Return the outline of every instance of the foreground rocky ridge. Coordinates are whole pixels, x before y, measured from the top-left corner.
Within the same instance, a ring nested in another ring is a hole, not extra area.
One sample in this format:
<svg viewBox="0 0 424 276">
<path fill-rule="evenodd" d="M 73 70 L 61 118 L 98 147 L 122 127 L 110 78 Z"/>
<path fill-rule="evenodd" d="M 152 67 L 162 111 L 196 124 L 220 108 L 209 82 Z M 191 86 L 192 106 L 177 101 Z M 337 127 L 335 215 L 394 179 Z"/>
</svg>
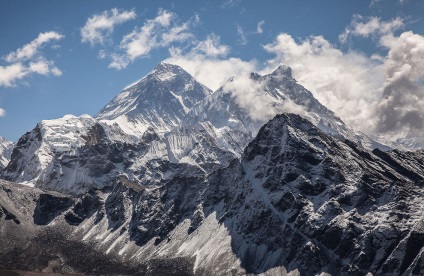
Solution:
<svg viewBox="0 0 424 276">
<path fill-rule="evenodd" d="M 423 212 L 424 154 L 419 152 L 368 150 L 348 140 L 340 140 L 326 134 L 298 115 L 284 114 L 278 116 L 262 127 L 255 139 L 248 145 L 240 159 L 233 159 L 227 167 L 219 169 L 209 175 L 179 173 L 157 186 L 145 187 L 120 178 L 112 187 L 92 190 L 84 195 L 73 197 L 19 185 L 2 183 L 0 193 L 1 219 L 0 232 L 3 249 L 0 262 L 3 269 L 44 269 L 48 267 L 56 271 L 95 274 L 107 274 L 106 268 L 98 265 L 105 263 L 116 264 L 113 274 L 157 274 L 159 268 L 170 274 L 227 275 L 253 273 L 266 273 L 271 276 L 299 272 L 304 275 L 321 273 L 363 275 L 369 272 L 376 274 L 411 274 L 418 275 L 423 273 Z M 71 255 L 61 251 L 62 241 L 75 242 L 81 250 Z M 43 239 L 47 234 L 50 246 L 39 251 L 34 249 Z M 81 263 L 82 257 L 100 261 L 96 264 Z M 36 262 L 25 262 L 29 253 Z M 10 256 L 22 261 L 11 264 Z M 93 265 L 102 270 L 93 271 Z"/>
</svg>

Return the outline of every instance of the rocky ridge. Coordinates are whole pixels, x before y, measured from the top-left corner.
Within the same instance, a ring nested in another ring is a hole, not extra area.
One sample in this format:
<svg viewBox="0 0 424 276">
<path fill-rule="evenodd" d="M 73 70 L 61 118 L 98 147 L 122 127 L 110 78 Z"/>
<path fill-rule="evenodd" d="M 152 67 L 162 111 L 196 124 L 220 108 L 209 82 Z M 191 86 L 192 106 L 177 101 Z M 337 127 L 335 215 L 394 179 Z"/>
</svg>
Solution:
<svg viewBox="0 0 424 276">
<path fill-rule="evenodd" d="M 154 275 L 160 267 L 171 274 L 224 275 L 259 273 L 270 275 L 292 274 L 313 275 L 321 273 L 359 275 L 372 274 L 420 275 L 423 270 L 422 214 L 423 210 L 424 152 L 382 151 L 378 149 L 371 151 L 351 141 L 338 139 L 328 135 L 300 116 L 282 113 L 261 128 L 254 140 L 246 147 L 240 159 L 233 159 L 227 167 L 219 169 L 209 175 L 175 175 L 162 185 L 154 187 L 141 187 L 123 179 L 113 187 L 93 190 L 81 196 L 73 197 L 12 184 L 1 183 L 0 196 L 2 233 L 24 233 L 39 229 L 53 233 L 67 233 L 66 237 L 57 237 L 92 245 L 93 250 L 80 253 L 101 258 L 111 258 L 129 269 L 134 269 L 133 262 L 140 264 L 135 269 L 148 275 Z M 54 245 L 44 261 L 30 267 L 42 269 L 53 260 L 57 260 L 56 271 L 72 271 L 77 273 L 100 274 L 84 265 L 75 265 L 78 256 L 66 256 Z M 12 253 L 19 258 L 33 246 L 30 242 L 24 251 L 6 244 L 3 259 Z M 0 262 L 6 269 L 10 263 Z"/>
</svg>

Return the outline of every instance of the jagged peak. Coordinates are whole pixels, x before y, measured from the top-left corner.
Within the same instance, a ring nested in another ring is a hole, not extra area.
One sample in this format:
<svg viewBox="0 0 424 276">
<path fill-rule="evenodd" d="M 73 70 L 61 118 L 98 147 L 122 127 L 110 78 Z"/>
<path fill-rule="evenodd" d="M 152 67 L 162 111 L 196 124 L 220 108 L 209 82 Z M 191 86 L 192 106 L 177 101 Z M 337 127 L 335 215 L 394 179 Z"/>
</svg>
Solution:
<svg viewBox="0 0 424 276">
<path fill-rule="evenodd" d="M 172 64 L 163 62 L 161 62 L 146 76 L 154 76 L 160 80 L 168 80 L 168 78 L 163 78 L 164 74 L 167 77 L 171 78 L 171 76 L 189 76 L 192 78 L 190 74 L 181 67 L 177 65 Z"/>
<path fill-rule="evenodd" d="M 309 121 L 303 117 L 297 114 L 291 113 L 280 113 L 282 114 L 278 114 L 269 122 L 278 122 L 279 125 L 283 124 L 300 130 L 307 131 L 313 129 L 317 129 L 317 127 L 315 126 Z"/>
<path fill-rule="evenodd" d="M 1 136 L 0 137 L 0 143 L 14 143 Z"/>
<path fill-rule="evenodd" d="M 160 62 L 155 68 L 154 70 L 184 70 L 183 68 L 177 65 L 169 63 L 164 62 Z"/>
<path fill-rule="evenodd" d="M 290 78 L 292 78 L 292 71 L 291 67 L 284 65 L 281 65 L 269 75 L 275 77 L 280 77 L 284 76 Z"/>
</svg>

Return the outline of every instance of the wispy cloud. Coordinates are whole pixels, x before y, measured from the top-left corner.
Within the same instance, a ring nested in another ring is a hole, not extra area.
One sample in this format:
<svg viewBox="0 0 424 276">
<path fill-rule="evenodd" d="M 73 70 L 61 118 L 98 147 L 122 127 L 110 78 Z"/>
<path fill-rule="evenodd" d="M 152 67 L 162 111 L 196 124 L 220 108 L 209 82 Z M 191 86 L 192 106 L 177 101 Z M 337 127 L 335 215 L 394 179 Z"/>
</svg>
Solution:
<svg viewBox="0 0 424 276">
<path fill-rule="evenodd" d="M 243 28 L 238 24 L 236 25 L 238 38 L 238 43 L 242 45 L 247 45 L 248 39 L 247 41 L 247 37 L 244 31 L 243 32 Z"/>
<path fill-rule="evenodd" d="M 263 32 L 263 26 L 265 23 L 265 21 L 264 20 L 260 20 L 262 21 L 258 22 L 256 33 L 258 34 L 262 34 Z"/>
<path fill-rule="evenodd" d="M 200 53 L 206 56 L 211 57 L 223 57 L 227 56 L 231 48 L 227 45 L 221 44 L 220 39 L 220 37 L 214 34 L 209 34 L 211 35 L 208 35 L 206 40 L 201 41 L 193 48 L 192 52 L 196 53 Z"/>
<path fill-rule="evenodd" d="M 381 2 L 384 2 L 381 0 L 371 0 L 370 5 L 371 8 L 379 6 Z M 407 0 L 398 0 L 398 3 L 402 5 L 406 3 L 407 2 L 409 1 Z"/>
<path fill-rule="evenodd" d="M 345 31 L 339 35 L 339 39 L 341 43 L 345 43 L 352 37 L 356 36 L 361 37 L 380 36 L 389 34 L 394 32 L 404 27 L 404 21 L 401 17 L 397 17 L 389 21 L 383 21 L 377 17 L 366 17 L 359 15 L 354 15 L 352 20 L 349 26 L 345 28 Z"/>
<path fill-rule="evenodd" d="M 31 59 L 39 53 L 39 49 L 45 44 L 53 40 L 60 40 L 64 36 L 56 32 L 51 31 L 51 32 L 40 33 L 36 39 L 16 50 L 10 53 L 6 56 L 5 60 L 10 63 L 19 61 L 23 61 Z"/>
<path fill-rule="evenodd" d="M 43 33 L 40 33 L 36 39 L 12 52 L 2 59 L 9 63 L 8 65 L 0 66 L 0 86 L 9 87 L 15 86 L 17 81 L 22 79 L 32 74 L 49 75 L 59 76 L 63 73 L 55 66 L 53 61 L 45 58 L 41 55 L 40 50 L 45 44 L 51 41 L 62 39 L 64 36 L 55 32 L 47 32 Z"/>
<path fill-rule="evenodd" d="M 0 117 L 4 117 L 6 114 L 6 113 L 5 109 L 1 108 L 0 109 Z"/>
<path fill-rule="evenodd" d="M 147 57 L 152 49 L 167 47 L 175 43 L 180 43 L 188 40 L 194 36 L 190 32 L 190 26 L 199 20 L 197 16 L 187 22 L 180 24 L 176 23 L 177 16 L 173 13 L 165 10 L 160 9 L 157 16 L 153 19 L 146 20 L 142 27 L 136 28 L 130 33 L 124 36 L 117 52 L 111 54 L 112 61 L 109 65 L 110 68 L 118 69 L 118 70 L 126 68 L 128 64 L 139 58 Z"/>
<path fill-rule="evenodd" d="M 96 14 L 91 17 L 87 19 L 86 23 L 81 29 L 81 41 L 84 43 L 90 43 L 93 47 L 96 43 L 100 44 L 104 44 L 105 41 L 113 31 L 115 26 L 136 18 L 136 12 L 133 10 L 118 10 L 117 8 L 113 8 L 113 9 Z"/>
<path fill-rule="evenodd" d="M 237 6 L 241 4 L 241 0 L 225 0 L 220 7 L 223 9 L 231 8 Z"/>
</svg>

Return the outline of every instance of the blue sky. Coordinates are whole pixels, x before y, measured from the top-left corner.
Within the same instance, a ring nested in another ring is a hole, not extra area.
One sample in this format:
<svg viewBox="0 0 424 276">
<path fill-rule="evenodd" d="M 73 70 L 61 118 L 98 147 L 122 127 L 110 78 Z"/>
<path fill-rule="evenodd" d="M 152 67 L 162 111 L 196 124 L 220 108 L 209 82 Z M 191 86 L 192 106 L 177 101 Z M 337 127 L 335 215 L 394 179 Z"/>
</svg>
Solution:
<svg viewBox="0 0 424 276">
<path fill-rule="evenodd" d="M 88 114 L 93 116 L 109 101 L 127 85 L 141 78 L 163 60 L 181 65 L 199 80 L 214 89 L 232 75 L 253 70 L 266 73 L 282 63 L 292 66 L 295 78 L 313 92 L 316 97 L 352 126 L 365 128 L 371 127 L 379 131 L 391 131 L 397 128 L 397 122 L 416 128 L 416 121 L 421 119 L 423 72 L 420 56 L 424 32 L 424 1 L 398 0 L 258 1 L 236 0 L 196 1 L 30 1 L 2 0 L 0 6 L 0 136 L 16 141 L 21 135 L 35 127 L 40 120 L 58 118 L 68 114 Z M 402 88 L 393 89 L 397 84 L 393 80 L 406 69 L 405 64 L 409 66 L 409 81 L 417 86 L 417 91 L 406 91 Z M 401 51 L 409 51 L 408 60 L 399 58 Z M 402 90 L 402 96 L 392 101 L 395 97 L 398 90 Z M 390 110 L 400 110 L 394 116 Z M 365 120 L 369 121 L 369 125 L 361 125 Z"/>
</svg>

